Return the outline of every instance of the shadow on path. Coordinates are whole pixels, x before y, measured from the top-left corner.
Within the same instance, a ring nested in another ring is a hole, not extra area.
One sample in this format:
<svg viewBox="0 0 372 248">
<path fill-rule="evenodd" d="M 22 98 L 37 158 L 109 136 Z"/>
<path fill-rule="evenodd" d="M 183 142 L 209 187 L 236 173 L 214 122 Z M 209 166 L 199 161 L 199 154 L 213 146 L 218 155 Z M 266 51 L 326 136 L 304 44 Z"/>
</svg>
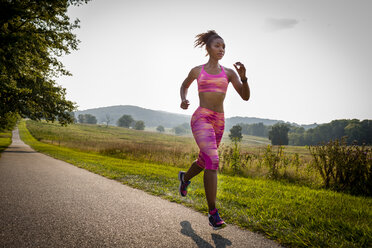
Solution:
<svg viewBox="0 0 372 248">
<path fill-rule="evenodd" d="M 193 240 L 197 245 L 200 248 L 213 248 L 213 246 L 198 235 L 195 232 L 192 228 L 190 222 L 186 221 L 183 221 L 179 224 L 182 226 L 181 233 L 186 236 L 188 236 L 193 239 Z M 211 234 L 216 248 L 224 248 L 227 246 L 231 246 L 233 243 L 229 240 L 222 237 L 221 235 L 212 233 L 214 234 Z"/>
<path fill-rule="evenodd" d="M 38 153 L 35 151 L 21 151 L 11 150 L 7 149 L 9 150 L 4 150 L 3 153 Z"/>
</svg>

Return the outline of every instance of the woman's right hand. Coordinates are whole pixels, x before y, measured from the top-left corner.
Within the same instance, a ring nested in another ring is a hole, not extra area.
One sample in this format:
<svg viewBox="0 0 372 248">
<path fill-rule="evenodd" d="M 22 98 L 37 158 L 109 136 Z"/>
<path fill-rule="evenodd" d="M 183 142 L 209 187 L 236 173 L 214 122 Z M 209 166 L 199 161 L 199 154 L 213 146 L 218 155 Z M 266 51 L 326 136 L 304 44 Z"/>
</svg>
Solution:
<svg viewBox="0 0 372 248">
<path fill-rule="evenodd" d="M 188 100 L 183 100 L 181 103 L 180 107 L 183 109 L 186 109 L 184 110 L 188 109 L 189 104 L 190 105 Z"/>
</svg>

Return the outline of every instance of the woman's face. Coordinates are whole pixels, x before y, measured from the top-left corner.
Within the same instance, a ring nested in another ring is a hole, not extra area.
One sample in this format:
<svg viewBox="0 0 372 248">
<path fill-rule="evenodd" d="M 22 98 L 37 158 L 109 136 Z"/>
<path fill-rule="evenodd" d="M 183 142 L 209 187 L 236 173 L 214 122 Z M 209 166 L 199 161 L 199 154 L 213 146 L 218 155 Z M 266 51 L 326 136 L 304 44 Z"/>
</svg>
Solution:
<svg viewBox="0 0 372 248">
<path fill-rule="evenodd" d="M 219 38 L 215 38 L 211 43 L 209 47 L 207 47 L 207 51 L 209 55 L 210 56 L 218 60 L 222 59 L 223 55 L 224 57 L 225 49 L 225 44 L 223 40 L 224 39 Z"/>
</svg>

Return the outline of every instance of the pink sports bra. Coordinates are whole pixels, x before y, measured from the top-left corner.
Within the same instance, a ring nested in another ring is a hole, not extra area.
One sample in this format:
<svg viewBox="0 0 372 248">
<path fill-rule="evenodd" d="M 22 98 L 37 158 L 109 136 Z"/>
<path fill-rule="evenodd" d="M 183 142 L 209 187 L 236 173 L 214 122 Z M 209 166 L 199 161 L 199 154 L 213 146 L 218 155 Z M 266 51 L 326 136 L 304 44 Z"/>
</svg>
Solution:
<svg viewBox="0 0 372 248">
<path fill-rule="evenodd" d="M 216 75 L 208 74 L 204 69 L 204 64 L 197 80 L 198 86 L 198 92 L 215 92 L 226 93 L 229 81 L 227 76 L 223 68 L 223 66 L 221 66 L 221 71 L 220 73 Z"/>
</svg>

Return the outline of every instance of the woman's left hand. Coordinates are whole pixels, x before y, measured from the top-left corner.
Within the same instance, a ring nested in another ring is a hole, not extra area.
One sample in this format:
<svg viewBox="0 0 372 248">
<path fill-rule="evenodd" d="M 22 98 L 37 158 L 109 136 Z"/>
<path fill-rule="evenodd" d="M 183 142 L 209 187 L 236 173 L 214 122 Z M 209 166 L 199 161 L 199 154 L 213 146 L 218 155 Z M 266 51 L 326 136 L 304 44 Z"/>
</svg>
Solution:
<svg viewBox="0 0 372 248">
<path fill-rule="evenodd" d="M 246 69 L 242 63 L 240 62 L 236 62 L 234 65 L 234 66 L 237 71 L 239 75 L 242 80 L 246 79 Z"/>
</svg>

